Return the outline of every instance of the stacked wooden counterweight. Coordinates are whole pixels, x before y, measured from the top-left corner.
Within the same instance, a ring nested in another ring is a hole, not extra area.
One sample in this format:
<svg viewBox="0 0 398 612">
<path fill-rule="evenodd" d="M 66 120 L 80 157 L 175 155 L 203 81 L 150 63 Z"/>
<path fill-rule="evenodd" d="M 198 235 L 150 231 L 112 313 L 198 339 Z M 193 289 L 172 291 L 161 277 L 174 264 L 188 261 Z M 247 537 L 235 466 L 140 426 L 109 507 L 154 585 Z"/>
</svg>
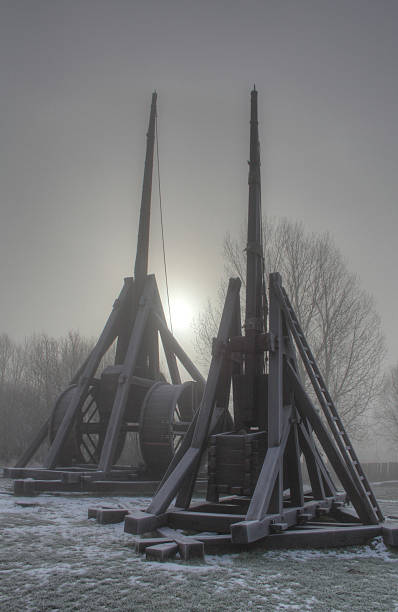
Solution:
<svg viewBox="0 0 398 612">
<path fill-rule="evenodd" d="M 208 452 L 208 477 L 207 500 L 217 502 L 222 495 L 237 495 L 250 496 L 254 491 L 264 460 L 266 452 L 266 432 L 257 432 L 240 434 L 218 434 L 211 436 Z"/>
<path fill-rule="evenodd" d="M 162 559 L 177 553 L 184 559 L 203 554 L 204 550 L 247 546 L 260 542 L 267 547 L 300 546 L 332 546 L 362 543 L 383 532 L 388 544 L 398 545 L 398 530 L 383 523 L 383 515 L 327 388 L 278 273 L 271 273 L 266 293 L 261 225 L 261 187 L 257 108 L 257 92 L 255 88 L 251 93 L 249 188 L 245 317 L 242 334 L 239 279 L 230 279 L 217 337 L 213 343 L 212 358 L 204 393 L 198 410 L 153 499 L 146 511 L 126 511 L 125 531 L 140 536 L 136 541 L 137 551 L 146 551 L 148 557 Z M 207 500 L 192 503 L 192 495 L 202 458 L 209 443 Z M 214 429 L 220 415 L 228 411 L 231 387 L 233 391 L 233 427 L 219 434 Z M 306 370 L 318 403 L 316 407 L 299 376 L 299 359 Z M 308 472 L 309 486 L 304 487 L 302 472 L 304 462 Z M 324 457 L 331 466 L 339 482 L 333 480 Z M 148 532 L 157 532 L 157 537 L 146 537 Z M 343 508 L 349 500 L 353 507 Z"/>
<path fill-rule="evenodd" d="M 205 381 L 198 370 L 179 344 L 168 328 L 154 274 L 148 274 L 148 260 L 152 181 L 156 124 L 156 110 L 157 94 L 153 93 L 148 130 L 134 276 L 124 279 L 124 284 L 105 326 L 94 348 L 67 388 L 60 395 L 49 418 L 43 425 L 35 438 L 14 467 L 5 469 L 5 476 L 15 478 L 14 489 L 18 494 L 30 494 L 45 490 L 81 490 L 111 493 L 152 493 L 164 473 L 190 424 L 199 404 Z M 122 465 L 118 463 L 123 450 L 128 444 L 136 446 L 136 454 L 141 454 L 142 462 L 141 466 Z M 35 468 L 28 465 L 39 448 L 46 440 L 50 443 L 41 468 Z M 102 360 L 114 341 L 116 345 L 114 364 L 97 373 Z M 165 380 L 165 373 L 160 370 L 160 342 L 163 347 L 170 383 Z M 183 367 L 193 380 L 182 382 L 178 365 Z M 132 441 L 128 434 L 136 434 Z"/>
</svg>

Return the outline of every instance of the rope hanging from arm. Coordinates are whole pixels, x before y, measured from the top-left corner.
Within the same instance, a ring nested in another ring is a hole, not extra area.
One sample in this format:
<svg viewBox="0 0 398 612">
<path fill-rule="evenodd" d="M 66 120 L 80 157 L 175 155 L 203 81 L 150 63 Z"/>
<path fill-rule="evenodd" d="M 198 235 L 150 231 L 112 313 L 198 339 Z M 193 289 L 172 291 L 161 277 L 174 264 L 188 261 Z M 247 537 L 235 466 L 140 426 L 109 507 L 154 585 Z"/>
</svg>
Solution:
<svg viewBox="0 0 398 612">
<path fill-rule="evenodd" d="M 166 257 L 165 245 L 164 232 L 163 215 L 162 202 L 161 190 L 160 173 L 159 152 L 158 133 L 158 126 L 157 115 L 156 113 L 155 122 L 156 151 L 158 183 L 159 202 L 160 216 L 161 230 L 162 244 L 163 258 L 165 278 L 166 289 L 168 309 L 169 312 L 170 326 L 171 333 L 173 333 L 172 321 L 171 312 L 169 292 L 168 279 Z"/>
</svg>

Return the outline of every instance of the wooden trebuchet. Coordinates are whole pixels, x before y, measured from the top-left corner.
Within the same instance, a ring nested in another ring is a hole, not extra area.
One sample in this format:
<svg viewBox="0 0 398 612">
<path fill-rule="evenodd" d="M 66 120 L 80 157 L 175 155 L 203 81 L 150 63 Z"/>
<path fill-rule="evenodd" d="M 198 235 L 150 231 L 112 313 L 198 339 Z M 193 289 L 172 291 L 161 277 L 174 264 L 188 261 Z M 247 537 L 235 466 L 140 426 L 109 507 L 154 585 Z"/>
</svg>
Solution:
<svg viewBox="0 0 398 612">
<path fill-rule="evenodd" d="M 97 343 L 69 386 L 59 397 L 51 415 L 14 468 L 6 468 L 5 475 L 16 479 L 14 488 L 17 493 L 37 492 L 43 490 L 82 490 L 112 492 L 153 492 L 178 449 L 198 407 L 205 384 L 205 380 L 168 328 L 154 275 L 148 274 L 148 255 L 154 147 L 156 132 L 156 110 L 157 94 L 153 93 L 148 131 L 134 277 L 125 278 L 123 287 Z M 136 445 L 136 453 L 141 455 L 141 466 L 118 465 L 119 458 L 128 444 Z M 41 468 L 26 467 L 47 437 L 50 443 Z M 99 372 L 101 361 L 115 341 L 116 345 L 114 364 Z M 168 372 L 161 372 L 159 348 L 162 344 Z M 193 380 L 181 382 L 180 368 L 181 364 Z"/>
<path fill-rule="evenodd" d="M 388 533 L 389 542 L 398 541 L 398 531 L 382 525 L 383 515 L 336 409 L 278 273 L 269 275 L 268 294 L 265 287 L 261 225 L 261 189 L 257 110 L 257 92 L 254 88 L 251 94 L 251 119 L 245 322 L 242 336 L 240 317 L 240 279 L 230 279 L 217 338 L 213 341 L 212 359 L 204 392 L 198 411 L 147 510 L 138 512 L 130 509 L 125 518 L 125 531 L 140 536 L 156 531 L 160 539 L 139 537 L 136 550 L 145 550 L 148 557 L 162 559 L 177 554 L 182 529 L 193 543 L 202 542 L 205 550 L 246 546 L 260 541 L 267 547 L 296 546 L 329 546 L 361 543 L 380 533 Z M 206 451 L 208 468 L 206 501 L 192 503 L 192 494 L 200 463 Z M 223 432 L 214 433 L 218 412 L 224 413 L 229 405 L 231 390 L 233 399 L 233 426 Z M 319 406 L 315 406 L 299 375 L 299 359 L 306 370 Z M 304 464 L 308 473 L 309 486 L 303 483 Z M 343 508 L 349 500 L 353 508 Z M 189 546 L 183 554 L 189 556 Z"/>
</svg>

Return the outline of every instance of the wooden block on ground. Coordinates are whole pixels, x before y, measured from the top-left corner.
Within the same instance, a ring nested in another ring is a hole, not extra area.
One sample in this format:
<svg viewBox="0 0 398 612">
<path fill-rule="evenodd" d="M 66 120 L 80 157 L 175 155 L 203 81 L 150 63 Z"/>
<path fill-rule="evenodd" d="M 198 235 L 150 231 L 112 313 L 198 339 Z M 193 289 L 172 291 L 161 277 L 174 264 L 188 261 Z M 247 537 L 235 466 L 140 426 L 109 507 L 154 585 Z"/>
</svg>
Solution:
<svg viewBox="0 0 398 612">
<path fill-rule="evenodd" d="M 178 549 L 178 545 L 174 542 L 159 544 L 152 546 L 146 548 L 146 557 L 148 560 L 163 561 L 173 556 L 177 553 Z"/>
<path fill-rule="evenodd" d="M 97 511 L 96 518 L 98 523 L 103 524 L 117 523 L 122 522 L 125 518 L 129 511 L 126 509 L 108 509 L 102 508 Z"/>
<path fill-rule="evenodd" d="M 124 528 L 125 533 L 131 533 L 137 535 L 156 530 L 157 528 L 167 524 L 167 514 L 156 515 L 140 511 L 132 511 L 125 517 Z"/>
<path fill-rule="evenodd" d="M 14 481 L 14 494 L 17 495 L 28 496 L 32 496 L 37 495 L 35 484 L 35 480 L 30 478 L 26 479 L 19 479 Z"/>
<path fill-rule="evenodd" d="M 238 544 L 246 544 L 251 543 L 263 538 L 269 534 L 272 518 L 267 518 L 261 521 L 257 520 L 245 520 L 231 525 L 231 538 L 233 543 Z"/>
<path fill-rule="evenodd" d="M 146 548 L 160 544 L 168 543 L 172 542 L 172 540 L 168 538 L 164 538 L 160 537 L 158 538 L 140 538 L 135 541 L 135 552 L 140 553 L 145 552 Z"/>
<path fill-rule="evenodd" d="M 163 527 L 158 529 L 158 532 L 163 536 L 172 539 L 178 546 L 178 550 L 182 560 L 188 560 L 194 558 L 204 558 L 204 544 L 192 536 L 187 536 L 179 532 L 168 527 Z"/>
<path fill-rule="evenodd" d="M 383 540 L 386 545 L 393 547 L 398 547 L 398 526 L 388 525 L 384 525 L 383 524 L 382 529 Z"/>
<path fill-rule="evenodd" d="M 364 544 L 381 533 L 382 529 L 380 525 L 352 525 L 352 527 L 315 529 L 307 529 L 289 530 L 279 534 L 268 535 L 264 540 L 264 544 L 266 548 L 281 548 L 304 547 L 319 548 L 340 547 Z"/>
<path fill-rule="evenodd" d="M 206 535 L 198 535 L 197 539 L 203 542 L 206 553 L 221 552 L 230 552 L 236 548 L 232 543 L 230 534 L 210 534 Z M 241 546 L 236 550 L 241 550 Z"/>
<path fill-rule="evenodd" d="M 244 520 L 244 515 L 236 514 L 202 512 L 196 511 L 176 511 L 168 512 L 168 522 L 173 528 L 190 529 L 200 531 L 229 532 L 230 526 L 234 523 Z"/>
<path fill-rule="evenodd" d="M 102 510 L 107 509 L 116 509 L 112 506 L 100 505 L 101 506 L 89 507 L 88 510 L 88 519 L 92 519 L 92 518 L 96 519 L 97 517 L 97 513 Z"/>
<path fill-rule="evenodd" d="M 191 541 L 187 541 L 177 542 L 179 552 L 182 560 L 189 560 L 195 558 L 204 558 L 204 543 L 200 541 L 196 540 L 192 538 Z"/>
</svg>

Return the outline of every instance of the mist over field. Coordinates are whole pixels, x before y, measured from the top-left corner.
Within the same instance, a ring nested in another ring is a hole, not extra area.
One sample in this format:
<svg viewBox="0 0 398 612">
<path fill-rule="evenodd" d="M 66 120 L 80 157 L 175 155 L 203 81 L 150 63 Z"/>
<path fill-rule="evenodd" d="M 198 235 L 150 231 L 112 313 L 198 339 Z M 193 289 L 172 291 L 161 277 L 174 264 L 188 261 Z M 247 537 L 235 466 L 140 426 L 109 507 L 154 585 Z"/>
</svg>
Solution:
<svg viewBox="0 0 398 612">
<path fill-rule="evenodd" d="M 398 78 L 398 4 L 387 0 L 203 0 L 199 2 L 147 0 L 0 0 L 0 467 L 5 469 L 0 484 L 0 608 L 12 611 L 153 610 L 364 612 L 398 612 L 398 343 L 397 308 Z M 105 505 L 111 521 L 121 514 L 127 523 L 101 524 L 90 518 Z M 221 540 L 232 554 L 204 554 L 204 543 L 219 547 Z M 148 556 L 139 555 L 131 532 L 149 540 L 140 543 Z M 137 493 L 156 489 L 152 500 Z"/>
</svg>

